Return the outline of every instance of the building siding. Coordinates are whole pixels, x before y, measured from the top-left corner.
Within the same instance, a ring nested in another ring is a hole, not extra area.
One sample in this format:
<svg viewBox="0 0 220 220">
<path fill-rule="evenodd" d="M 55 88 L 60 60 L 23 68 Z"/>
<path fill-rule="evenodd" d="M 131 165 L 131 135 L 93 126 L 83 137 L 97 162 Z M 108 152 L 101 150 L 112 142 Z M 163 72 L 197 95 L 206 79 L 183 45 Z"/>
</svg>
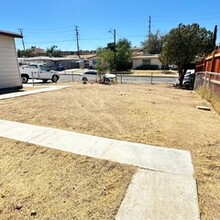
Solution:
<svg viewBox="0 0 220 220">
<path fill-rule="evenodd" d="M 21 88 L 22 86 L 19 70 L 15 45 L 14 38 L 9 36 L 5 36 L 0 34 L 0 89 L 15 88 Z"/>
<path fill-rule="evenodd" d="M 144 60 L 150 60 L 150 65 L 158 65 L 159 69 L 161 69 L 162 65 L 161 61 L 160 60 L 158 55 L 151 55 L 153 56 L 148 55 L 150 56 L 146 56 L 134 57 L 132 58 L 133 64 L 132 63 L 132 68 L 135 69 L 140 66 L 144 64 Z"/>
</svg>

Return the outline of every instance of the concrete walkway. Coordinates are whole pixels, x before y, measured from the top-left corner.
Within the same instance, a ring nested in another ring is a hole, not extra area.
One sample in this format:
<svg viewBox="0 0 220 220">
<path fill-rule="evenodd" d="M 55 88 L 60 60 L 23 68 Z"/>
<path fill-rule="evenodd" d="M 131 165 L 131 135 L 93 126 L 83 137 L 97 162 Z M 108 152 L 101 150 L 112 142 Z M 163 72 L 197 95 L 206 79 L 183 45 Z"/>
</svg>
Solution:
<svg viewBox="0 0 220 220">
<path fill-rule="evenodd" d="M 4 120 L 0 120 L 0 136 L 34 144 L 61 150 L 91 157 L 110 160 L 139 167 L 138 171 L 134 176 L 117 215 L 116 219 L 120 220 L 129 219 L 140 220 L 149 219 L 156 220 L 165 219 L 174 220 L 179 219 L 190 220 L 199 219 L 199 213 L 198 204 L 196 183 L 193 177 L 193 168 L 190 153 L 186 151 L 157 147 L 135 143 L 110 139 L 88 135 L 51 128 L 26 124 Z"/>
<path fill-rule="evenodd" d="M 25 96 L 39 93 L 52 91 L 55 90 L 63 89 L 68 87 L 70 86 L 48 86 L 50 87 L 41 88 L 32 90 L 22 91 L 15 92 L 3 94 L 0 94 L 0 100 L 13 98 L 21 96 Z"/>
</svg>

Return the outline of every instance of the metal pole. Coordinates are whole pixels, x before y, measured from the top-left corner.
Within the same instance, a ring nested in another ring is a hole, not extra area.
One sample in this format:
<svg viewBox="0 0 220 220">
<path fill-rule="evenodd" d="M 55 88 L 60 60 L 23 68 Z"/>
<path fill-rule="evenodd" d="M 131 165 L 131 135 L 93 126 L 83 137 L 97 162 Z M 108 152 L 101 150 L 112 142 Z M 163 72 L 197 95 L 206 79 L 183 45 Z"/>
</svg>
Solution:
<svg viewBox="0 0 220 220">
<path fill-rule="evenodd" d="M 76 26 L 75 27 L 76 34 L 77 46 L 77 54 L 79 57 L 80 58 L 79 44 L 79 32 L 78 28 L 80 27 Z"/>
<path fill-rule="evenodd" d="M 33 87 L 34 85 L 34 81 L 33 72 L 31 72 L 32 76 L 32 77 Z"/>
<path fill-rule="evenodd" d="M 22 34 L 22 39 L 23 49 L 26 56 L 26 51 L 24 42 L 24 38 L 22 30 L 24 29 L 19 28 L 18 31 L 19 29 L 21 36 Z"/>
<path fill-rule="evenodd" d="M 114 30 L 114 67 L 116 71 L 116 31 L 114 28 L 113 32 Z"/>
<path fill-rule="evenodd" d="M 153 73 L 151 71 L 151 84 L 153 84 Z"/>
</svg>

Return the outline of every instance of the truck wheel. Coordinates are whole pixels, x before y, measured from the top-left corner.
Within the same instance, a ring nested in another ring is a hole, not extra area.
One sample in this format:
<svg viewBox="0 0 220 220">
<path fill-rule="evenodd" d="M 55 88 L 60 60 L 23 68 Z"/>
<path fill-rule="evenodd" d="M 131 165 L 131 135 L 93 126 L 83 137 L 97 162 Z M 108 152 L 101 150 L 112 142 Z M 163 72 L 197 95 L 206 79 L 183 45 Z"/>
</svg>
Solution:
<svg viewBox="0 0 220 220">
<path fill-rule="evenodd" d="M 22 83 L 27 83 L 28 81 L 28 77 L 24 75 L 23 77 L 22 75 Z"/>
<path fill-rule="evenodd" d="M 83 77 L 82 80 L 83 82 L 87 82 L 89 80 L 85 77 Z"/>
<path fill-rule="evenodd" d="M 58 80 L 58 76 L 57 75 L 53 75 L 52 78 L 52 82 L 57 82 Z"/>
</svg>

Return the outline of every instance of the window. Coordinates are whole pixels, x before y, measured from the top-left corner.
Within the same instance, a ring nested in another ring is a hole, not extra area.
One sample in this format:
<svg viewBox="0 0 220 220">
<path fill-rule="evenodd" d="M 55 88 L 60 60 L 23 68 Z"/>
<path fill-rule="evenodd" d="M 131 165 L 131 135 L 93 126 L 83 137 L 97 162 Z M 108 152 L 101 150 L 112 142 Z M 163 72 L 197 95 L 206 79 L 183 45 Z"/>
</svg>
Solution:
<svg viewBox="0 0 220 220">
<path fill-rule="evenodd" d="M 87 71 L 89 72 L 85 72 L 84 74 L 89 75 L 97 75 L 97 72 L 91 71 Z"/>
<path fill-rule="evenodd" d="M 145 65 L 151 65 L 151 59 L 143 59 L 142 64 Z"/>
<path fill-rule="evenodd" d="M 44 65 L 40 65 L 41 72 L 42 71 L 49 71 L 49 69 Z"/>
<path fill-rule="evenodd" d="M 37 65 L 29 65 L 28 68 L 37 68 Z"/>
</svg>

